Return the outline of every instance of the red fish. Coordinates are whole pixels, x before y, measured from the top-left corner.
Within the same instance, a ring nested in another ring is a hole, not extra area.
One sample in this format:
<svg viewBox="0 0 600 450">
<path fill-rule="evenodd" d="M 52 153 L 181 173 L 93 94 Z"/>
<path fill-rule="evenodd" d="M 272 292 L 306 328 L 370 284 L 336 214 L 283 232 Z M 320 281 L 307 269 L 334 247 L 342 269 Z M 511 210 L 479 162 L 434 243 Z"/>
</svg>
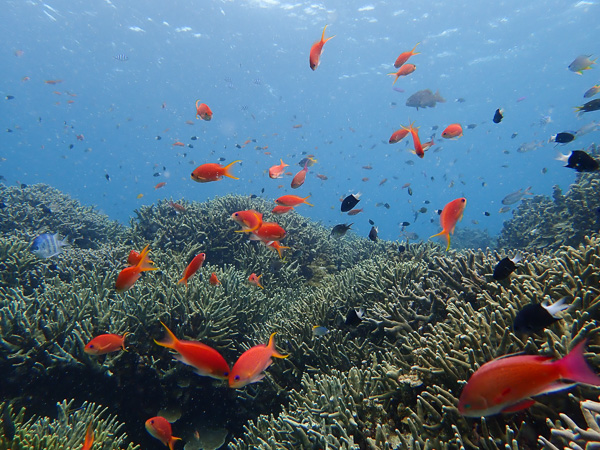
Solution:
<svg viewBox="0 0 600 450">
<path fill-rule="evenodd" d="M 155 185 L 154 189 L 156 190 L 161 188 L 165 186 L 168 183 L 164 182 L 159 182 L 159 183 Z"/>
<path fill-rule="evenodd" d="M 282 246 L 278 241 L 274 241 L 272 242 L 268 242 L 270 243 L 263 242 L 267 247 L 272 249 L 276 251 L 281 259 L 283 258 L 283 250 L 286 249 L 290 249 L 290 247 L 284 246 Z"/>
<path fill-rule="evenodd" d="M 125 338 L 130 332 L 125 332 L 122 336 L 115 334 L 103 334 L 95 337 L 86 344 L 84 348 L 84 353 L 98 356 L 121 350 L 125 350 Z"/>
<path fill-rule="evenodd" d="M 174 450 L 176 440 L 181 440 L 181 438 L 172 435 L 172 429 L 171 425 L 167 420 L 160 416 L 156 416 L 147 420 L 145 423 L 145 427 L 148 433 L 152 436 L 160 441 L 171 450 Z"/>
<path fill-rule="evenodd" d="M 272 363 L 272 357 L 281 358 L 285 358 L 289 355 L 283 355 L 278 352 L 275 347 L 274 337 L 276 333 L 273 333 L 270 337 L 268 345 L 263 344 L 257 345 L 244 352 L 235 363 L 229 376 L 229 387 L 236 389 L 242 388 L 248 384 L 260 381 L 265 376 L 264 372 Z"/>
<path fill-rule="evenodd" d="M 294 207 L 292 206 L 288 206 L 278 205 L 274 207 L 271 212 L 273 214 L 279 215 L 284 214 L 294 209 Z"/>
<path fill-rule="evenodd" d="M 279 205 L 286 206 L 291 206 L 293 207 L 304 203 L 310 206 L 314 206 L 306 201 L 310 196 L 304 197 L 304 198 L 293 195 L 284 195 L 275 200 Z"/>
<path fill-rule="evenodd" d="M 238 162 L 242 162 L 240 160 L 236 160 L 225 166 L 217 163 L 207 163 L 199 166 L 192 172 L 191 176 L 192 180 L 202 183 L 216 181 L 221 180 L 225 176 L 236 180 L 240 179 L 230 174 L 229 171 L 232 165 Z"/>
<path fill-rule="evenodd" d="M 148 260 L 149 246 L 147 245 L 143 250 L 139 256 L 139 260 L 136 265 L 125 268 L 119 274 L 116 281 L 115 288 L 118 292 L 123 292 L 131 288 L 136 281 L 141 277 L 141 272 L 147 271 L 158 270 L 158 268 L 152 266 L 152 261 Z"/>
<path fill-rule="evenodd" d="M 258 230 L 254 231 L 251 240 L 260 240 L 264 242 L 278 241 L 284 238 L 287 232 L 278 224 L 274 222 L 263 222 L 261 226 Z"/>
<path fill-rule="evenodd" d="M 417 128 L 413 127 L 413 124 L 411 123 L 408 128 L 402 127 L 405 129 L 410 132 L 413 140 L 414 150 L 414 152 L 418 157 L 423 158 L 424 156 L 424 151 L 418 135 L 418 126 Z"/>
<path fill-rule="evenodd" d="M 63 80 L 61 79 L 55 79 L 53 80 L 45 80 L 44 82 L 47 84 L 51 85 L 55 85 L 63 82 Z"/>
<path fill-rule="evenodd" d="M 433 138 L 430 139 L 432 140 L 422 143 L 422 148 L 423 152 L 427 151 L 430 148 L 435 144 Z"/>
<path fill-rule="evenodd" d="M 220 284 L 221 284 L 215 272 L 212 272 L 210 277 L 209 280 L 209 284 L 216 286 Z"/>
<path fill-rule="evenodd" d="M 325 31 L 328 25 L 325 25 L 320 41 L 315 42 L 312 46 L 310 51 L 309 60 L 310 68 L 314 71 L 318 67 L 324 44 L 336 36 L 332 36 L 326 39 L 325 38 Z"/>
<path fill-rule="evenodd" d="M 363 211 L 362 207 L 361 209 L 353 209 L 349 211 L 348 212 L 347 214 L 351 216 L 356 215 L 362 212 Z"/>
<path fill-rule="evenodd" d="M 463 130 L 460 124 L 456 123 L 448 126 L 442 133 L 442 137 L 448 139 L 457 139 L 463 135 Z"/>
<path fill-rule="evenodd" d="M 458 410 L 463 416 L 472 417 L 483 417 L 505 412 L 514 412 L 528 408 L 535 402 L 531 397 L 567 389 L 578 383 L 600 386 L 600 379 L 588 365 L 584 358 L 585 340 L 573 348 L 571 352 L 560 360 L 554 360 L 550 357 L 538 355 L 517 355 L 501 357 L 482 365 L 470 378 L 459 398 Z"/>
<path fill-rule="evenodd" d="M 281 164 L 272 166 L 268 171 L 270 179 L 274 179 L 281 178 L 286 167 L 290 166 L 289 165 L 284 163 L 282 159 L 280 159 Z"/>
<path fill-rule="evenodd" d="M 261 279 L 262 275 L 258 275 L 258 276 L 254 273 L 253 273 L 249 276 L 248 280 L 250 283 L 262 289 L 264 289 L 260 282 L 260 277 Z"/>
<path fill-rule="evenodd" d="M 177 141 L 173 143 L 172 146 L 184 147 L 185 145 L 184 143 L 180 141 Z"/>
<path fill-rule="evenodd" d="M 413 48 L 411 51 L 401 53 L 396 60 L 394 64 L 395 69 L 396 68 L 400 68 L 403 64 L 407 62 L 410 57 L 421 53 L 415 51 L 416 47 L 420 44 L 418 42 Z"/>
<path fill-rule="evenodd" d="M 306 175 L 308 171 L 308 159 L 305 163 L 304 168 L 299 171 L 293 178 L 291 184 L 291 188 L 295 189 L 303 185 L 305 181 Z"/>
<path fill-rule="evenodd" d="M 89 422 L 86 432 L 85 438 L 81 450 L 89 450 L 91 449 L 94 442 L 94 435 L 91 422 L 90 424 Z"/>
<path fill-rule="evenodd" d="M 393 83 L 394 85 L 400 76 L 406 76 L 412 73 L 416 70 L 416 66 L 412 64 L 405 64 L 399 68 L 397 72 L 392 72 L 387 74 L 390 75 L 395 76 L 395 79 Z"/>
<path fill-rule="evenodd" d="M 403 127 L 393 133 L 389 139 L 389 143 L 392 144 L 399 142 L 407 136 L 410 130 Z"/>
<path fill-rule="evenodd" d="M 196 118 L 201 118 L 202 120 L 209 121 L 212 119 L 213 113 L 209 107 L 205 104 L 203 103 L 197 104 L 201 101 L 197 99 L 196 104 Z"/>
<path fill-rule="evenodd" d="M 223 380 L 227 379 L 230 372 L 230 368 L 221 354 L 216 350 L 200 342 L 195 341 L 179 340 L 165 324 L 161 322 L 167 333 L 164 340 L 160 341 L 155 341 L 156 344 L 176 351 L 178 355 L 174 357 L 179 361 L 194 368 L 196 373 L 201 376 L 206 376 L 217 379 Z"/>
<path fill-rule="evenodd" d="M 182 277 L 178 282 L 179 284 L 183 283 L 187 285 L 188 279 L 197 272 L 200 267 L 202 267 L 204 261 L 206 257 L 205 253 L 201 253 L 196 255 L 189 264 L 186 268 Z"/>
<path fill-rule="evenodd" d="M 178 203 L 172 202 L 174 201 L 169 201 L 168 204 L 170 206 L 179 212 L 185 212 L 186 210 L 186 208 L 182 205 Z"/>
<path fill-rule="evenodd" d="M 467 202 L 466 198 L 459 198 L 450 202 L 444 207 L 440 216 L 440 222 L 443 229 L 441 232 L 430 237 L 431 238 L 442 235 L 446 237 L 447 241 L 447 247 L 446 251 L 448 251 L 450 247 L 450 234 L 453 234 L 456 225 L 458 221 L 462 220 L 465 207 Z"/>
<path fill-rule="evenodd" d="M 231 215 L 232 220 L 233 220 L 242 226 L 242 230 L 236 230 L 236 232 L 251 232 L 255 231 L 261 227 L 262 223 L 263 215 L 255 210 L 245 210 L 236 212 Z"/>
</svg>

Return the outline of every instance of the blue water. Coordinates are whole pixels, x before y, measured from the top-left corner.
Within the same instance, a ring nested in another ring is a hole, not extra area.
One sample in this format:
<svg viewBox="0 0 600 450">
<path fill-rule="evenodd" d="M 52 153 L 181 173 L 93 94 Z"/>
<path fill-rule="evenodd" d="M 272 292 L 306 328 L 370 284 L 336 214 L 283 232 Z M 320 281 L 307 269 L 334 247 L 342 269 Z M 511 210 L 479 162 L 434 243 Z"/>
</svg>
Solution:
<svg viewBox="0 0 600 450">
<path fill-rule="evenodd" d="M 600 112 L 577 117 L 573 108 L 584 103 L 583 92 L 600 81 L 598 65 L 580 76 L 567 70 L 569 63 L 580 54 L 600 54 L 599 7 L 595 1 L 544 1 L 375 2 L 185 1 L 13 1 L 4 1 L 0 21 L 4 41 L 0 51 L 0 121 L 1 173 L 8 184 L 45 182 L 125 223 L 136 208 L 166 198 L 200 201 L 229 193 L 262 195 L 270 200 L 287 193 L 310 197 L 314 207 L 300 206 L 297 211 L 328 225 L 354 221 L 354 231 L 365 236 L 370 228 L 367 219 L 374 220 L 383 239 L 398 239 L 400 221 L 412 222 L 408 229 L 424 238 L 441 230 L 435 209 L 460 196 L 469 199 L 461 227 L 487 229 L 495 235 L 512 213 L 498 214 L 504 196 L 529 185 L 536 194 L 550 194 L 555 183 L 566 190 L 576 174 L 554 159 L 557 149 L 546 141 L 553 134 L 578 128 L 600 118 Z M 422 160 L 409 153 L 405 141 L 391 146 L 387 141 L 394 130 L 414 120 L 424 142 L 437 124 L 436 144 L 444 148 L 435 154 L 431 149 Z M 271 181 L 265 172 L 281 158 L 296 172 L 304 151 L 317 159 L 301 189 L 290 189 L 291 177 Z M 243 160 L 232 171 L 240 180 L 225 179 L 216 183 L 196 184 L 189 175 L 198 164 L 219 161 Z M 389 73 L 398 54 L 411 49 L 418 41 L 420 54 L 410 60 L 418 69 L 394 85 L 405 93 L 394 91 Z M 404 105 L 409 95 L 426 88 L 440 91 L 448 102 L 417 111 Z M 336 35 L 325 47 L 319 68 L 314 72 L 309 69 L 308 51 L 328 23 L 327 36 Z M 361 191 L 363 213 L 351 218 L 339 212 L 339 198 Z M 452 142 L 440 139 L 441 130 L 454 121 L 463 124 L 464 136 Z M 214 114 L 212 122 L 196 120 L 194 103 L 199 99 L 210 106 Z M 598 135 L 596 131 L 560 148 L 564 153 L 589 146 Z M 526 154 L 515 151 L 522 143 L 544 140 L 545 145 Z M 496 107 L 505 109 L 505 118 L 499 125 L 491 122 Z M 427 206 L 429 211 L 414 222 L 414 210 Z M 410 182 L 413 196 L 400 187 Z M 164 180 L 168 185 L 155 191 L 154 186 Z M 172 146 L 178 140 L 194 148 Z M 551 116 L 551 123 L 541 124 L 542 117 Z M 390 204 L 390 209 L 375 206 L 378 202 Z M 64 80 L 52 86 L 43 80 Z M 238 149 L 249 138 L 257 141 Z M 114 58 L 126 54 L 126 62 Z"/>
</svg>

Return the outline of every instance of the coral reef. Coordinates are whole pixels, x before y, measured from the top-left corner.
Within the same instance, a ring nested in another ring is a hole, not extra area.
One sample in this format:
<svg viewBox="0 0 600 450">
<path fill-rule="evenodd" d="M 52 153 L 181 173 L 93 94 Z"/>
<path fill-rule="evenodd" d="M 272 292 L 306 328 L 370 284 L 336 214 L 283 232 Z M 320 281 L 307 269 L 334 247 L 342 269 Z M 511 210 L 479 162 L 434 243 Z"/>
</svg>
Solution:
<svg viewBox="0 0 600 450">
<path fill-rule="evenodd" d="M 498 282 L 492 278 L 493 267 L 507 254 L 489 250 L 444 250 L 434 243 L 406 244 L 401 252 L 398 242 L 373 242 L 350 234 L 342 239 L 330 239 L 330 230 L 295 213 L 275 218 L 289 233 L 283 243 L 292 248 L 281 258 L 261 243 L 249 242 L 229 217 L 233 211 L 253 208 L 266 213 L 273 205 L 260 198 L 228 196 L 201 203 L 181 202 L 183 211 L 163 202 L 139 210 L 129 229 L 114 228 L 100 215 L 92 229 L 107 232 L 90 246 L 83 240 L 50 261 L 37 259 L 28 251 L 29 234 L 6 230 L 0 237 L 0 262 L 7 270 L 0 275 L 0 372 L 5 374 L 0 393 L 16 407 L 26 406 L 31 413 L 49 416 L 47 403 L 73 397 L 74 406 L 89 401 L 110 405 L 109 413 L 120 417 L 129 438 L 145 446 L 144 420 L 175 404 L 183 414 L 174 427 L 191 442 L 197 428 L 224 429 L 230 432 L 229 448 L 412 448 L 534 448 L 542 441 L 559 442 L 555 430 L 567 423 L 561 414 L 578 417 L 579 403 L 591 399 L 592 389 L 580 386 L 570 393 L 539 397 L 535 405 L 521 413 L 474 420 L 461 417 L 457 409 L 458 397 L 469 376 L 488 360 L 513 352 L 540 353 L 560 357 L 588 337 L 588 360 L 599 365 L 597 336 L 600 299 L 600 238 L 596 235 L 583 238 L 575 245 L 534 253 L 535 248 L 521 251 L 524 259 L 509 279 Z M 194 374 L 189 367 L 173 360 L 169 351 L 154 344 L 164 334 L 160 319 L 181 339 L 200 340 L 221 352 L 230 365 L 249 347 L 265 343 L 275 330 L 277 348 L 290 357 L 273 363 L 263 381 L 240 390 L 229 389 L 227 384 Z M 571 305 L 556 324 L 533 336 L 516 336 L 511 329 L 516 313 L 526 304 L 554 301 L 567 295 Z M 131 249 L 139 250 L 148 244 L 158 271 L 146 273 L 130 290 L 117 294 L 113 284 Z M 96 357 L 83 352 L 84 344 L 99 333 L 127 333 L 127 351 Z M 204 266 L 184 285 L 176 284 L 189 260 L 200 251 L 208 255 Z M 54 194 L 57 223 L 67 223 L 69 200 Z M 345 322 L 348 311 L 360 308 L 365 312 L 359 325 Z M 263 275 L 265 289 L 259 289 L 246 281 L 251 272 Z M 214 271 L 222 284 L 213 287 L 207 280 Z M 324 326 L 328 332 L 316 337 L 311 327 Z M 11 413 L 16 424 L 34 424 Z M 48 192 L 38 185 L 33 191 Z"/>
</svg>

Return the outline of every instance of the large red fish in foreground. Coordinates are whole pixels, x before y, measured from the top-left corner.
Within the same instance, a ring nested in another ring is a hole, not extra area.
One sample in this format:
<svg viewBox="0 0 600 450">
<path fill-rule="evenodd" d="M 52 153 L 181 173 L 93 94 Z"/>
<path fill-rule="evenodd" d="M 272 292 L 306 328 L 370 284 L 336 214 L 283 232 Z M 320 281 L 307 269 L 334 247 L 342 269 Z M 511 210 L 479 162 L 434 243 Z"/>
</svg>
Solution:
<svg viewBox="0 0 600 450">
<path fill-rule="evenodd" d="M 232 165 L 241 161 L 237 160 L 232 162 L 225 166 L 217 163 L 209 163 L 203 164 L 199 166 L 192 172 L 191 176 L 192 180 L 202 183 L 216 181 L 221 180 L 225 176 L 234 179 L 239 179 L 231 174 L 229 171 Z"/>
<path fill-rule="evenodd" d="M 321 40 L 314 43 L 311 48 L 309 58 L 310 68 L 314 71 L 318 66 L 320 62 L 320 57 L 325 43 L 335 37 L 335 35 L 325 39 L 325 31 L 328 25 L 325 25 L 322 35 Z"/>
<path fill-rule="evenodd" d="M 260 344 L 249 349 L 242 354 L 234 365 L 229 376 L 229 387 L 237 389 L 242 388 L 248 384 L 257 382 L 263 379 L 265 375 L 264 371 L 272 364 L 272 357 L 281 358 L 286 358 L 290 355 L 283 355 L 278 352 L 275 346 L 274 337 L 276 333 L 271 334 L 268 345 Z"/>
<path fill-rule="evenodd" d="M 536 355 L 521 355 L 501 357 L 487 363 L 480 367 L 471 377 L 461 393 L 457 410 L 464 416 L 471 417 L 483 417 L 501 413 L 514 412 L 528 408 L 535 402 L 531 397 L 567 389 L 578 383 L 600 386 L 600 379 L 587 364 L 584 358 L 585 340 L 574 348 L 568 355 L 561 359 L 553 361 L 551 357 Z"/>
<path fill-rule="evenodd" d="M 454 234 L 455 227 L 458 221 L 462 220 L 465 207 L 467 202 L 466 198 L 459 198 L 450 202 L 444 207 L 440 216 L 440 222 L 443 229 L 440 233 L 431 236 L 431 238 L 443 235 L 447 240 L 447 246 L 446 251 L 448 251 L 450 247 L 450 234 Z"/>
</svg>

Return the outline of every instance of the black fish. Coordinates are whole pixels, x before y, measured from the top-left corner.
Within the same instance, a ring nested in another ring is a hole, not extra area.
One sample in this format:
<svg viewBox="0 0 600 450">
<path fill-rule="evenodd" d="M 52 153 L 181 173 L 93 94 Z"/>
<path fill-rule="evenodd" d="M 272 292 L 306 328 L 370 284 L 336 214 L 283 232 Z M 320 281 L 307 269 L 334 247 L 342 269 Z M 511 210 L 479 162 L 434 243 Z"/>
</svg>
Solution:
<svg viewBox="0 0 600 450">
<path fill-rule="evenodd" d="M 518 312 L 513 323 L 513 328 L 516 334 L 532 334 L 542 330 L 551 325 L 560 319 L 556 317 L 557 313 L 570 307 L 565 303 L 566 297 L 550 305 L 530 303 Z"/>
<path fill-rule="evenodd" d="M 477 124 L 468 124 L 467 127 L 467 129 L 473 129 L 477 127 Z"/>
<path fill-rule="evenodd" d="M 503 118 L 503 112 L 505 112 L 501 109 L 496 109 L 495 113 L 493 117 L 493 122 L 497 124 L 501 122 Z"/>
<path fill-rule="evenodd" d="M 378 237 L 378 228 L 374 226 L 373 225 L 368 235 L 368 238 L 372 241 L 377 241 Z"/>
<path fill-rule="evenodd" d="M 106 180 L 109 181 L 110 181 L 110 177 L 109 174 L 106 173 L 105 176 Z"/>
<path fill-rule="evenodd" d="M 14 96 L 10 95 L 8 95 L 4 98 L 7 100 L 11 100 L 14 99 Z"/>
<path fill-rule="evenodd" d="M 339 224 L 333 227 L 332 232 L 331 230 L 330 236 L 334 236 L 332 237 L 337 238 L 344 236 L 349 229 L 351 229 L 352 223 L 348 224 Z"/>
<path fill-rule="evenodd" d="M 585 152 L 581 150 L 575 150 L 568 155 L 564 155 L 560 154 L 556 159 L 567 163 L 565 167 L 574 169 L 578 172 L 592 172 L 598 170 L 600 166 L 598 162 L 595 159 Z"/>
<path fill-rule="evenodd" d="M 490 215 L 490 213 L 486 211 L 485 210 L 484 215 L 489 217 Z"/>
<path fill-rule="evenodd" d="M 162 137 L 157 135 L 155 138 L 157 140 L 161 140 L 162 138 Z"/>
<path fill-rule="evenodd" d="M 413 191 L 411 187 L 410 188 L 409 186 L 407 191 L 410 196 L 414 195 L 413 194 Z"/>
<path fill-rule="evenodd" d="M 558 134 L 551 136 L 550 141 L 550 142 L 563 143 L 568 143 L 574 140 L 575 139 L 575 135 L 571 133 L 567 132 L 556 133 Z"/>
<path fill-rule="evenodd" d="M 519 133 L 515 132 L 511 135 L 511 139 L 513 139 L 519 135 L 517 134 Z"/>
<path fill-rule="evenodd" d="M 400 225 L 403 227 L 409 226 L 410 224 L 410 222 L 404 221 L 405 222 L 401 222 Z"/>
<path fill-rule="evenodd" d="M 155 172 L 153 175 L 153 177 L 159 177 L 161 174 L 159 172 Z"/>
<path fill-rule="evenodd" d="M 349 326 L 355 327 L 359 325 L 362 321 L 362 317 L 364 316 L 364 312 L 363 308 L 359 308 L 358 310 L 351 308 L 346 317 L 345 324 Z"/>
<path fill-rule="evenodd" d="M 390 209 L 390 207 L 389 203 L 385 202 L 387 203 L 384 203 L 383 205 L 386 209 Z"/>
<path fill-rule="evenodd" d="M 342 201 L 341 206 L 341 212 L 347 212 L 354 208 L 358 203 L 360 200 L 360 195 L 359 193 L 357 194 L 352 194 L 348 196 Z"/>
<path fill-rule="evenodd" d="M 193 140 L 197 140 L 197 136 L 193 136 L 189 139 Z"/>
<path fill-rule="evenodd" d="M 600 110 L 600 99 L 595 99 L 586 103 L 582 106 L 574 108 L 580 113 L 596 111 Z"/>
<path fill-rule="evenodd" d="M 496 280 L 501 280 L 505 279 L 516 269 L 516 265 L 521 259 L 520 255 L 516 255 L 512 260 L 507 257 L 498 262 L 493 271 L 493 278 Z"/>
<path fill-rule="evenodd" d="M 370 219 L 368 220 L 369 224 L 374 225 L 374 221 Z"/>
<path fill-rule="evenodd" d="M 399 245 L 398 249 L 399 253 L 403 253 L 406 249 L 407 248 L 403 245 Z"/>
</svg>

